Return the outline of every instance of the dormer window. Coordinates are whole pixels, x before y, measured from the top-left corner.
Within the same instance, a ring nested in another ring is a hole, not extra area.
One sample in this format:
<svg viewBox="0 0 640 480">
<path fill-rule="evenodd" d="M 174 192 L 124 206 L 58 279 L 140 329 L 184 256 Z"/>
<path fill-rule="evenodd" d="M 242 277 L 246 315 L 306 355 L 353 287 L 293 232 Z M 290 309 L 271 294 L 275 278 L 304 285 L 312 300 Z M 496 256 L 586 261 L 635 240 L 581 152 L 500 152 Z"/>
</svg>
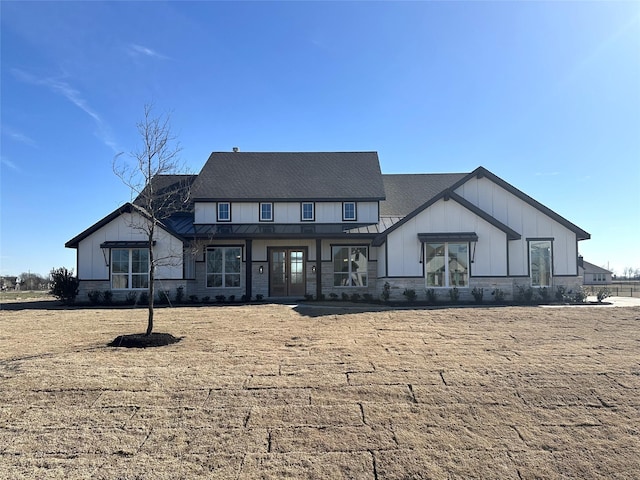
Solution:
<svg viewBox="0 0 640 480">
<path fill-rule="evenodd" d="M 231 221 L 231 207 L 229 202 L 218 202 L 217 207 L 217 222 L 227 222 Z"/>
<path fill-rule="evenodd" d="M 357 219 L 356 204 L 355 202 L 344 202 L 343 205 L 343 221 L 354 221 Z"/>
<path fill-rule="evenodd" d="M 304 221 L 314 221 L 315 219 L 314 204 L 313 202 L 303 202 L 301 205 L 301 220 Z"/>
<path fill-rule="evenodd" d="M 262 222 L 269 222 L 273 221 L 273 203 L 259 203 L 259 220 Z"/>
</svg>

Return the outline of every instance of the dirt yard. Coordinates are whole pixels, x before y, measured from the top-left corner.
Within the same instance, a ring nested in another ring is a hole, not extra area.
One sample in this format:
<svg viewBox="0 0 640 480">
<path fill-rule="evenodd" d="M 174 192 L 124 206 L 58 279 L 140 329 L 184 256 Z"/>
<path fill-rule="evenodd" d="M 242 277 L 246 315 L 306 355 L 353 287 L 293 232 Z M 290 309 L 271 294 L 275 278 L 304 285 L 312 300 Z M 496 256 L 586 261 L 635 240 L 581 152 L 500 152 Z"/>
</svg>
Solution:
<svg viewBox="0 0 640 480">
<path fill-rule="evenodd" d="M 405 310 L 288 307 L 279 304 L 239 307 L 193 307 L 156 310 L 156 331 L 185 337 L 178 344 L 154 349 L 118 349 L 105 346 L 119 334 L 142 332 L 147 323 L 144 309 L 30 309 L 0 311 L 0 478 L 188 479 L 195 478 L 231 479 L 284 478 L 337 479 L 564 479 L 568 478 L 637 479 L 640 475 L 640 308 L 571 307 L 559 308 L 464 308 Z"/>
</svg>

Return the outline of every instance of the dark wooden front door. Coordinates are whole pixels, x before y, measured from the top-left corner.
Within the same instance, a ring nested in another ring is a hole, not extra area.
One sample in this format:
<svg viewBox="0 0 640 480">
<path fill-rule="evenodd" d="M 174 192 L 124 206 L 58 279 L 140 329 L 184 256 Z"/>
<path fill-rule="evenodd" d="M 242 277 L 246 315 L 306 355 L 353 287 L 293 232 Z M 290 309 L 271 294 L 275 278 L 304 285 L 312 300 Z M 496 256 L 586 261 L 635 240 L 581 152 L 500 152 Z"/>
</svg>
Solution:
<svg viewBox="0 0 640 480">
<path fill-rule="evenodd" d="M 304 250 L 292 248 L 274 248 L 270 250 L 270 296 L 274 297 L 283 296 L 303 296 L 306 291 L 305 285 L 304 258 Z"/>
</svg>

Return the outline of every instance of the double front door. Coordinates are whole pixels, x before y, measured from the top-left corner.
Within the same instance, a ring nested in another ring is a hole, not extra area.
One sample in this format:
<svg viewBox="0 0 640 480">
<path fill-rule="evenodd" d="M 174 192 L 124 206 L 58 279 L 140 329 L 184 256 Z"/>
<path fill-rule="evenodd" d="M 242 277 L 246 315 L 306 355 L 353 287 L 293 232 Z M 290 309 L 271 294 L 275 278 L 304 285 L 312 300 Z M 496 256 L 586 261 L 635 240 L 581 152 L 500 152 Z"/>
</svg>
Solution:
<svg viewBox="0 0 640 480">
<path fill-rule="evenodd" d="M 281 296 L 302 296 L 306 293 L 305 282 L 305 271 L 304 273 L 305 254 L 304 250 L 293 248 L 269 248 L 270 272 L 269 284 L 270 296 L 276 297 Z"/>
</svg>

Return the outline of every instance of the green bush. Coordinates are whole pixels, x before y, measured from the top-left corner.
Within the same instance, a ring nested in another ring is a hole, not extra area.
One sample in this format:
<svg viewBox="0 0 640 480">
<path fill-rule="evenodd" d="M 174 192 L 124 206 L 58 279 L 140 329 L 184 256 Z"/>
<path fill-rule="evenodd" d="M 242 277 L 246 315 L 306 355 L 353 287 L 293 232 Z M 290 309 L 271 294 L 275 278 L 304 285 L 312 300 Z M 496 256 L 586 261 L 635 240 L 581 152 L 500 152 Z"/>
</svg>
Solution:
<svg viewBox="0 0 640 480">
<path fill-rule="evenodd" d="M 183 303 L 184 299 L 184 287 L 180 286 L 178 288 L 177 286 L 176 293 L 175 302 L 178 304 Z"/>
<path fill-rule="evenodd" d="M 142 291 L 144 292 L 140 292 L 140 294 L 138 298 L 138 302 L 136 302 L 140 305 L 149 305 L 149 296 L 147 291 Z"/>
<path fill-rule="evenodd" d="M 371 294 L 367 293 L 366 292 L 363 296 L 364 301 L 368 303 L 372 303 L 373 301 L 373 296 Z"/>
<path fill-rule="evenodd" d="M 260 302 L 261 301 L 262 301 L 264 297 L 265 296 L 261 294 L 257 294 L 256 297 L 256 301 Z"/>
<path fill-rule="evenodd" d="M 69 270 L 63 266 L 57 269 L 53 269 L 50 273 L 52 280 L 52 285 L 49 293 L 66 305 L 70 305 L 74 303 L 78 293 L 79 287 L 79 280 L 73 274 L 73 270 Z"/>
<path fill-rule="evenodd" d="M 561 285 L 558 285 L 556 289 L 555 296 L 556 300 L 560 302 L 564 302 L 566 299 L 566 287 Z"/>
<path fill-rule="evenodd" d="M 472 293 L 476 303 L 481 304 L 483 300 L 484 290 L 483 288 L 474 287 L 471 293 Z"/>
<path fill-rule="evenodd" d="M 505 293 L 502 289 L 497 288 L 492 291 L 492 296 L 494 296 L 494 303 L 499 304 L 501 304 L 505 302 Z"/>
<path fill-rule="evenodd" d="M 129 305 L 135 305 L 137 300 L 137 293 L 132 291 L 131 291 L 129 292 L 128 292 L 125 298 L 125 303 Z"/>
<path fill-rule="evenodd" d="M 100 304 L 101 300 L 102 294 L 100 291 L 96 290 L 92 290 L 87 293 L 89 300 L 92 305 L 96 305 Z"/>
<path fill-rule="evenodd" d="M 342 291 L 341 297 L 342 301 L 349 301 L 349 295 L 347 293 L 343 292 Z"/>
<path fill-rule="evenodd" d="M 550 297 L 549 291 L 547 287 L 543 287 L 538 290 L 538 293 L 543 303 L 549 303 Z"/>
<path fill-rule="evenodd" d="M 578 287 L 574 293 L 573 292 L 572 298 L 575 303 L 583 303 L 586 301 L 587 295 L 587 290 L 583 287 Z"/>
<path fill-rule="evenodd" d="M 453 288 L 449 290 L 449 295 L 451 303 L 454 304 L 458 303 L 459 299 L 459 290 L 457 287 L 453 287 Z"/>
<path fill-rule="evenodd" d="M 417 295 L 415 290 L 413 289 L 405 289 L 403 292 L 403 296 L 405 296 L 408 302 L 414 302 L 416 299 Z"/>
<path fill-rule="evenodd" d="M 102 301 L 104 305 L 112 305 L 113 301 L 113 292 L 110 290 L 105 290 L 102 295 Z"/>
<path fill-rule="evenodd" d="M 336 293 L 332 292 L 329 295 L 329 296 L 332 301 L 336 301 L 338 299 L 338 295 Z"/>
<path fill-rule="evenodd" d="M 606 287 L 601 287 L 597 290 L 596 294 L 598 303 L 600 303 L 605 299 L 611 296 L 611 291 Z"/>
<path fill-rule="evenodd" d="M 385 282 L 383 286 L 383 290 L 381 294 L 381 297 L 384 302 L 388 302 L 390 298 L 390 291 L 391 287 L 389 283 L 390 282 Z"/>
<path fill-rule="evenodd" d="M 437 295 L 435 289 L 431 288 L 430 289 L 426 289 L 426 295 L 427 303 L 431 305 L 435 305 L 437 302 Z"/>
<path fill-rule="evenodd" d="M 166 305 L 170 303 L 170 292 L 168 291 L 160 291 L 158 295 L 158 299 L 157 300 L 158 304 L 162 305 Z"/>
</svg>

